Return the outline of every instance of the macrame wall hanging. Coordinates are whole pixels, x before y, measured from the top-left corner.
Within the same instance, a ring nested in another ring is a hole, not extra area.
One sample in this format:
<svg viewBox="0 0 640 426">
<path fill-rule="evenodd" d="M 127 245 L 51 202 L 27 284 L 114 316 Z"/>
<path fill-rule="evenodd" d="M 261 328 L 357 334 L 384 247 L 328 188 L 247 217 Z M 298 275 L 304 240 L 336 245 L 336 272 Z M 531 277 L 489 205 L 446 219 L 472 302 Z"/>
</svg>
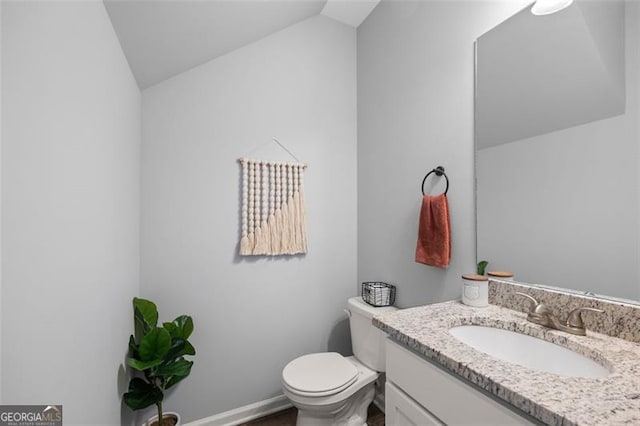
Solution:
<svg viewBox="0 0 640 426">
<path fill-rule="evenodd" d="M 242 231 L 239 254 L 244 256 L 255 255 L 292 255 L 307 253 L 307 227 L 305 203 L 303 187 L 303 172 L 307 165 L 300 163 L 272 162 L 240 158 L 242 169 Z"/>
</svg>

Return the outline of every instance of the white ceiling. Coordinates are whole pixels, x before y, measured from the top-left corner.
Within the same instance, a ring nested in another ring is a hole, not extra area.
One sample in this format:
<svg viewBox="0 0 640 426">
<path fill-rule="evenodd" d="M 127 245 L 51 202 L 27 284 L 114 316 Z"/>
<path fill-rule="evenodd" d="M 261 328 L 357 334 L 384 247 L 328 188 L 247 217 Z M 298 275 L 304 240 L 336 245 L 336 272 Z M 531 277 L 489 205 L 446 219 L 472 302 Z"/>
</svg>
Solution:
<svg viewBox="0 0 640 426">
<path fill-rule="evenodd" d="M 370 14 L 380 1 L 381 0 L 328 0 L 325 5 L 321 13 L 326 16 L 330 17 L 352 27 L 357 28 L 366 18 Z"/>
<path fill-rule="evenodd" d="M 303 20 L 321 13 L 356 28 L 373 9 L 379 0 L 158 0 L 104 0 L 105 6 L 129 64 L 140 88 L 144 89 L 171 77 Z"/>
</svg>

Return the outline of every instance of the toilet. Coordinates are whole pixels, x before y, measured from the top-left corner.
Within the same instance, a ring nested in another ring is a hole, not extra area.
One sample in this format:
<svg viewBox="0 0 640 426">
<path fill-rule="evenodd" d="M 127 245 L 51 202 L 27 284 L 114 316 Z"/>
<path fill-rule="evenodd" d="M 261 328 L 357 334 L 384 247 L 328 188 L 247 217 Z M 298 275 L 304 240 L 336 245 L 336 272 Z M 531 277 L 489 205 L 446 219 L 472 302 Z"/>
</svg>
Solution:
<svg viewBox="0 0 640 426">
<path fill-rule="evenodd" d="M 375 383 L 380 373 L 385 371 L 385 351 L 384 342 L 386 334 L 371 324 L 374 315 L 398 309 L 392 306 L 386 307 L 374 307 L 363 302 L 360 297 L 352 297 L 347 302 L 351 333 L 352 347 L 354 356 L 346 357 L 334 352 L 318 353 L 304 355 L 293 360 L 286 365 L 282 373 L 283 392 L 298 410 L 297 426 L 327 426 L 331 425 L 350 426 L 366 426 L 367 408 L 375 397 Z"/>
</svg>

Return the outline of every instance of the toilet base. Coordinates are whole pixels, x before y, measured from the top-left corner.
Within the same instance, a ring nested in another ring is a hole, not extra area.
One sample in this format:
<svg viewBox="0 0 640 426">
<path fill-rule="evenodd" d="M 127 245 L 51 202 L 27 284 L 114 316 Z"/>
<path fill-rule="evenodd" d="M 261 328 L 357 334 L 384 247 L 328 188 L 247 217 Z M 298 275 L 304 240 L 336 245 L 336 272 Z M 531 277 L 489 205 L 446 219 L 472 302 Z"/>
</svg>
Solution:
<svg viewBox="0 0 640 426">
<path fill-rule="evenodd" d="M 294 404 L 298 409 L 298 413 L 296 426 L 366 426 L 367 412 L 369 406 L 373 400 L 375 395 L 375 384 L 372 382 L 361 389 L 345 401 L 336 402 L 336 403 L 321 407 L 315 406 L 306 407 L 301 404 Z"/>
</svg>

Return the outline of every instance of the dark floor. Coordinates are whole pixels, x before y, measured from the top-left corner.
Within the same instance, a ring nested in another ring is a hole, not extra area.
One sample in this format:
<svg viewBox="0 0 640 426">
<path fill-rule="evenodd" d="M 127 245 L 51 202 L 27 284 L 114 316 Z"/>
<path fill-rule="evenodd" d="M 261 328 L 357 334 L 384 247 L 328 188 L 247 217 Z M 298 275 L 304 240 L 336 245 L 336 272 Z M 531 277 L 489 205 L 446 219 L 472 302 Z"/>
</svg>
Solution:
<svg viewBox="0 0 640 426">
<path fill-rule="evenodd" d="M 252 421 L 239 426 L 253 425 L 252 426 L 258 425 L 261 426 L 295 426 L 297 415 L 297 409 L 293 407 Z M 381 412 L 379 408 L 373 404 L 370 404 L 368 411 L 368 415 L 367 422 L 368 426 L 385 426 L 385 416 L 383 412 Z"/>
</svg>

